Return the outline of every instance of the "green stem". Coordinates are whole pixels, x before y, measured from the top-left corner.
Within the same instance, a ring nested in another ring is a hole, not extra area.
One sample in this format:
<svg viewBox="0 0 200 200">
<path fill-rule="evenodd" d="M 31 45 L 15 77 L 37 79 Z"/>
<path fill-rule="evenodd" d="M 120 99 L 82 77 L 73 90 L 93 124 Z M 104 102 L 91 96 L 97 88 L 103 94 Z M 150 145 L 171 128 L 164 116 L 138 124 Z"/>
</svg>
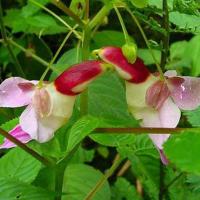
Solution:
<svg viewBox="0 0 200 200">
<path fill-rule="evenodd" d="M 166 193 L 169 188 L 180 178 L 184 175 L 186 175 L 182 172 L 173 179 L 171 180 L 173 181 L 171 181 L 167 184 L 163 190 L 163 193 Z"/>
<path fill-rule="evenodd" d="M 89 0 L 85 0 L 86 4 L 85 13 L 85 20 L 87 21 L 89 18 L 89 13 L 90 1 Z"/>
<path fill-rule="evenodd" d="M 54 163 L 46 158 L 42 156 L 32 149 L 30 148 L 20 141 L 7 132 L 1 128 L 0 129 L 0 134 L 2 135 L 9 140 L 18 146 L 32 156 L 38 160 L 43 164 L 46 166 L 50 166 L 54 165 Z"/>
<path fill-rule="evenodd" d="M 130 41 L 129 34 L 128 33 L 125 25 L 121 15 L 119 11 L 115 5 L 114 8 L 115 10 L 121 25 L 124 35 L 126 43 L 129 43 Z"/>
<path fill-rule="evenodd" d="M 55 198 L 55 200 L 61 200 L 62 198 L 62 192 L 64 177 L 65 170 L 68 164 L 74 155 L 78 148 L 80 144 L 80 143 L 78 144 L 69 152 L 67 154 L 62 160 L 57 163 L 55 171 L 56 176 L 55 179 L 55 191 L 58 195 Z"/>
<path fill-rule="evenodd" d="M 41 4 L 37 2 L 34 0 L 30 0 L 30 2 L 31 2 L 37 6 L 41 8 L 53 16 L 58 20 L 64 25 L 71 31 L 73 31 L 73 32 L 79 40 L 80 38 L 81 40 L 81 35 L 79 35 L 77 31 L 76 31 L 68 24 L 60 17 L 56 14 Z"/>
<path fill-rule="evenodd" d="M 42 86 L 43 81 L 49 70 L 51 69 L 52 65 L 55 61 L 62 49 L 67 41 L 71 35 L 73 31 L 70 31 L 66 36 L 56 52 L 54 56 L 48 65 L 48 66 L 42 75 L 39 82 L 39 85 Z M 73 29 L 74 29 L 78 26 L 76 24 Z"/>
<path fill-rule="evenodd" d="M 82 61 L 88 60 L 90 56 L 90 41 L 91 37 L 90 39 L 91 33 L 90 28 L 87 26 L 86 25 L 84 32 L 83 42 L 82 47 Z M 88 90 L 86 89 L 81 95 L 80 100 L 81 116 L 85 116 L 83 115 L 87 114 L 88 108 Z"/>
<path fill-rule="evenodd" d="M 43 65 L 47 67 L 49 66 L 49 63 L 48 62 L 44 60 L 40 57 L 36 55 L 31 51 L 25 48 L 14 41 L 10 39 L 9 40 L 10 44 L 11 44 L 16 47 L 20 49 L 22 51 L 28 54 L 34 59 Z M 56 69 L 52 67 L 49 68 L 58 74 L 61 72 Z"/>
<path fill-rule="evenodd" d="M 162 200 L 163 200 L 164 196 L 163 190 L 164 190 L 165 185 L 164 184 L 165 174 L 164 170 L 164 166 L 161 160 L 160 161 L 160 179 L 159 194 L 159 198 L 157 199 Z"/>
<path fill-rule="evenodd" d="M 88 25 L 90 28 L 91 31 L 94 27 L 102 22 L 105 16 L 107 16 L 112 8 L 111 6 L 105 5 L 101 8 L 101 9 L 96 15 L 89 23 Z"/>
<path fill-rule="evenodd" d="M 1 0 L 0 1 L 0 24 L 2 36 L 7 48 L 11 58 L 14 64 L 15 72 L 20 76 L 25 78 L 25 75 L 21 66 L 13 51 L 11 47 L 8 39 L 7 38 L 6 30 L 4 25 L 3 18 L 3 13 Z"/>
<path fill-rule="evenodd" d="M 102 177 L 97 183 L 94 187 L 87 195 L 84 199 L 85 200 L 92 200 L 96 193 L 100 190 L 107 180 L 115 171 L 121 162 L 122 160 L 119 155 L 117 155 L 110 169 L 108 169 L 104 175 Z"/>
<path fill-rule="evenodd" d="M 75 21 L 82 27 L 84 27 L 85 24 L 84 23 L 76 14 L 65 5 L 62 1 L 58 0 L 52 0 L 51 4 L 52 3 L 53 4 L 69 16 L 75 20 L 73 21 Z"/>
<path fill-rule="evenodd" d="M 200 128 L 98 128 L 94 130 L 95 133 L 104 134 L 104 133 L 109 134 L 125 134 L 123 133 L 132 134 L 142 134 L 146 133 L 161 134 L 159 133 L 166 134 L 179 134 L 183 131 L 188 131 L 200 133 Z"/>
<path fill-rule="evenodd" d="M 170 35 L 169 30 L 169 16 L 168 9 L 167 0 L 163 0 L 163 26 L 162 26 L 166 31 L 166 32 L 163 36 L 162 42 L 163 42 L 161 57 L 161 69 L 164 69 L 167 62 L 167 58 L 169 53 L 169 39 Z"/>
<path fill-rule="evenodd" d="M 153 58 L 156 65 L 158 71 L 160 75 L 160 79 L 163 80 L 165 80 L 165 78 L 161 68 L 160 65 L 159 65 L 157 60 L 155 56 L 153 51 L 150 46 L 147 38 L 138 20 L 134 14 L 132 13 L 130 9 L 126 7 L 126 9 L 133 19 L 139 29 L 144 40 L 152 56 L 152 58 Z"/>
</svg>

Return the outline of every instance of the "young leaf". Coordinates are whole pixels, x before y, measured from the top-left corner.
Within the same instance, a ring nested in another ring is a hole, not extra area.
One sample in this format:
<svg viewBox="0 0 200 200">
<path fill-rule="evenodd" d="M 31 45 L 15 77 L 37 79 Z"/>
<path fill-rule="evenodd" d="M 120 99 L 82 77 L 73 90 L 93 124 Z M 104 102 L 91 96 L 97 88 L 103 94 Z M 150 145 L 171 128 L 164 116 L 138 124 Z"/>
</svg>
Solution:
<svg viewBox="0 0 200 200">
<path fill-rule="evenodd" d="M 200 159 L 199 155 L 200 149 L 200 136 L 198 132 L 188 132 L 186 131 L 178 135 L 173 135 L 164 145 L 164 151 L 166 155 L 170 162 L 174 164 L 183 171 L 194 173 L 199 173 L 200 171 Z"/>
<path fill-rule="evenodd" d="M 99 119 L 90 116 L 86 116 L 77 121 L 72 127 L 69 133 L 68 144 L 67 148 L 67 152 L 69 152 L 79 143 L 88 135 L 96 128 L 97 128 L 99 123 Z"/>
<path fill-rule="evenodd" d="M 53 200 L 55 195 L 54 194 L 53 192 L 47 191 L 41 188 L 32 186 L 17 180 L 9 178 L 10 179 L 6 179 L 2 177 L 0 179 L 0 199 L 5 200 L 46 200 Z"/>
<path fill-rule="evenodd" d="M 131 185 L 129 181 L 128 182 L 125 178 L 121 177 L 118 177 L 117 180 L 112 188 L 112 198 L 110 199 L 115 200 L 120 200 L 124 199 L 129 200 L 141 200 L 141 199 L 138 194 L 134 185 Z"/>
<path fill-rule="evenodd" d="M 11 150 L 8 153 L 0 159 L 0 177 L 9 178 L 14 178 L 24 182 L 30 183 L 35 179 L 41 168 L 41 163 L 34 158 L 23 150 L 19 148 L 15 148 Z"/>
<path fill-rule="evenodd" d="M 94 186 L 104 174 L 101 173 L 97 170 L 89 166 L 81 164 L 72 164 L 67 167 L 65 173 L 64 181 L 63 192 L 67 194 L 63 195 L 62 200 L 80 200 L 84 199 Z M 96 194 L 93 199 L 94 200 L 110 200 L 110 190 L 107 180 L 106 182 L 102 187 Z"/>
</svg>

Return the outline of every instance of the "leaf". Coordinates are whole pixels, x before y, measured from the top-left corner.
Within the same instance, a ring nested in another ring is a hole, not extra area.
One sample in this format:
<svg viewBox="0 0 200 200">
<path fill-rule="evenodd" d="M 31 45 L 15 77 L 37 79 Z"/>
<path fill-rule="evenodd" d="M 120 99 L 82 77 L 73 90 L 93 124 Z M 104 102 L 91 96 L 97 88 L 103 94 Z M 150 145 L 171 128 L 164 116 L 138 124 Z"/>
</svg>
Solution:
<svg viewBox="0 0 200 200">
<path fill-rule="evenodd" d="M 74 48 L 72 49 L 71 49 L 67 51 L 62 55 L 54 66 L 54 67 L 60 71 L 61 74 L 64 70 L 68 69 L 71 65 L 72 65 L 76 64 L 78 60 L 77 57 L 77 50 L 78 49 Z M 53 72 L 52 73 L 50 77 L 50 80 L 54 80 L 58 75 L 57 73 Z"/>
<path fill-rule="evenodd" d="M 58 24 L 56 20 L 51 16 L 47 14 L 43 13 L 37 13 L 37 15 L 33 15 L 25 17 L 22 14 L 21 10 L 19 9 L 11 9 L 6 11 L 6 15 L 4 18 L 5 25 L 12 29 L 12 32 L 15 33 L 21 32 L 30 33 L 34 33 L 38 35 L 48 35 L 52 34 L 63 33 L 67 31 L 67 29 L 65 26 Z M 15 20 L 12 19 L 14 18 Z"/>
<path fill-rule="evenodd" d="M 134 6 L 138 8 L 142 8 L 147 7 L 148 3 L 148 0 L 129 0 Z"/>
<path fill-rule="evenodd" d="M 98 32 L 94 35 L 93 39 L 94 43 L 93 48 L 94 49 L 102 48 L 104 46 L 115 46 L 120 47 L 124 45 L 125 41 L 123 33 L 121 32 L 109 30 L 104 31 Z"/>
<path fill-rule="evenodd" d="M 189 111 L 184 111 L 183 113 L 187 118 L 187 119 L 193 127 L 200 127 L 200 107 L 195 110 Z"/>
<path fill-rule="evenodd" d="M 0 180 L 0 199 L 5 200 L 46 200 L 53 200 L 54 196 L 53 192 L 50 192 L 38 187 L 35 187 L 19 181 L 14 179 L 6 179 L 1 177 Z"/>
<path fill-rule="evenodd" d="M 19 148 L 15 148 L 11 150 L 8 153 L 0 159 L 0 177 L 9 178 L 14 178 L 24 182 L 30 183 L 35 179 L 41 168 L 41 163 L 34 158 L 23 150 Z"/>
<path fill-rule="evenodd" d="M 135 141 L 135 136 L 132 134 L 100 134 L 97 133 L 89 135 L 90 138 L 96 142 L 102 145 L 113 147 L 121 146 L 134 143 Z"/>
<path fill-rule="evenodd" d="M 155 62 L 153 58 L 151 53 L 150 53 L 149 49 L 138 49 L 138 57 L 139 57 L 143 60 L 146 65 L 156 64 L 155 63 Z M 153 48 L 153 52 L 158 63 L 160 62 L 161 54 L 162 53 L 158 50 L 154 50 Z"/>
<path fill-rule="evenodd" d="M 8 132 L 14 128 L 19 122 L 19 118 L 15 118 L 13 119 L 9 121 L 8 121 L 0 126 L 2 129 Z M 2 144 L 4 139 L 4 136 L 0 135 L 0 144 Z"/>
<path fill-rule="evenodd" d="M 199 69 L 200 63 L 200 58 L 199 60 L 200 54 L 200 35 L 196 35 L 198 36 L 195 36 L 190 40 L 185 53 L 186 55 L 190 55 L 191 59 L 192 68 L 191 69 L 191 74 L 192 76 L 196 76 L 200 75 L 200 67 Z M 199 18 L 199 26 L 200 24 L 200 16 Z"/>
<path fill-rule="evenodd" d="M 160 159 L 157 151 L 155 148 L 147 135 L 139 135 L 141 136 L 137 136 L 134 144 L 123 146 L 118 147 L 117 149 L 122 157 L 126 157 L 130 160 L 133 167 L 133 172 L 141 181 L 145 190 L 151 197 L 151 199 L 157 199 L 159 186 L 159 179 Z"/>
<path fill-rule="evenodd" d="M 94 157 L 95 151 L 94 149 L 88 150 L 87 150 L 80 146 L 73 156 L 71 160 L 70 159 L 70 164 L 81 163 L 87 162 L 91 162 L 92 161 Z"/>
<path fill-rule="evenodd" d="M 180 29 L 186 30 L 191 32 L 194 33 L 200 33 L 200 17 L 195 15 L 191 15 L 180 13 L 176 11 L 174 12 L 170 12 L 169 17 L 170 22 L 174 24 Z"/>
<path fill-rule="evenodd" d="M 90 116 L 86 116 L 77 121 L 72 127 L 69 133 L 68 144 L 67 148 L 67 152 L 69 152 L 79 143 L 88 135 L 96 128 L 97 128 L 99 123 L 99 119 Z"/>
<path fill-rule="evenodd" d="M 194 173 L 199 173 L 200 171 L 200 159 L 199 155 L 200 149 L 200 136 L 198 132 L 188 132 L 186 131 L 182 133 L 177 135 L 174 135 L 171 137 L 169 139 L 164 145 L 164 151 L 167 156 L 167 157 L 171 163 L 175 164 L 177 168 L 181 169 L 183 171 Z"/>
<path fill-rule="evenodd" d="M 67 195 L 63 195 L 62 200 L 81 200 L 85 198 L 86 196 L 96 184 L 103 175 L 102 173 L 101 173 L 97 170 L 89 166 L 81 164 L 74 164 L 70 165 L 66 168 L 64 180 L 63 191 Z M 94 200 L 110 200 L 110 190 L 107 180 L 104 185 L 102 187 L 95 195 L 93 199 Z"/>
<path fill-rule="evenodd" d="M 134 185 L 131 185 L 129 181 L 128 182 L 125 178 L 121 177 L 118 177 L 117 180 L 112 188 L 112 198 L 110 199 L 115 200 L 120 200 L 124 199 L 129 200 L 141 200 L 141 199 L 138 194 L 136 190 Z"/>
<path fill-rule="evenodd" d="M 116 74 L 115 74 L 111 72 L 108 72 L 103 75 L 97 79 L 90 85 L 88 91 L 89 95 L 88 102 L 89 100 L 89 105 L 88 112 L 93 116 L 99 117 L 103 118 L 103 122 L 104 122 L 103 126 L 111 126 L 109 125 L 116 126 L 135 126 L 138 124 L 136 120 L 134 120 L 132 116 L 129 114 L 125 96 L 125 90 L 123 84 Z"/>
<path fill-rule="evenodd" d="M 188 186 L 193 190 L 191 191 L 196 192 L 200 194 L 200 176 L 198 175 L 190 174 L 187 176 L 186 183 L 190 185 Z"/>
<path fill-rule="evenodd" d="M 22 16 L 27 17 L 32 15 L 36 13 L 40 10 L 41 10 L 41 8 L 37 6 L 30 1 L 28 0 L 27 3 L 27 5 L 22 8 Z M 49 0 L 38 0 L 36 1 L 42 5 L 45 5 L 49 2 L 51 1 Z"/>
</svg>

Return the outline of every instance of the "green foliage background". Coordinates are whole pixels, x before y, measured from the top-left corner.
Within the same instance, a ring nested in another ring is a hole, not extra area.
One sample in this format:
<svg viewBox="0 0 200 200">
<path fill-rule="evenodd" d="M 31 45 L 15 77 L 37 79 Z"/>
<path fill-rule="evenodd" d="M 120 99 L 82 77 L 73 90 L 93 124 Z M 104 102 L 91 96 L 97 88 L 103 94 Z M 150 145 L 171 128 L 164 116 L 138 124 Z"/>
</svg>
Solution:
<svg viewBox="0 0 200 200">
<path fill-rule="evenodd" d="M 125 97 L 124 83 L 114 72 L 109 71 L 92 83 L 88 90 L 88 115 L 80 118 L 80 112 L 79 99 L 76 103 L 73 115 L 69 122 L 55 133 L 55 138 L 43 145 L 33 141 L 27 145 L 44 156 L 58 162 L 75 149 L 77 150 L 70 158 L 64 174 L 64 180 L 62 200 L 86 200 L 85 198 L 103 176 L 105 172 L 111 165 L 116 153 L 119 153 L 123 160 L 118 168 L 119 170 L 128 159 L 131 165 L 120 178 L 115 172 L 110 178 L 106 179 L 100 190 L 94 196 L 93 200 L 140 200 L 159 199 L 160 191 L 164 193 L 163 199 L 169 200 L 200 200 L 200 137 L 199 130 L 191 131 L 184 130 L 182 134 L 171 136 L 164 146 L 164 150 L 170 162 L 169 166 L 162 166 L 158 153 L 146 134 L 137 135 L 129 134 L 101 134 L 92 131 L 98 127 L 138 127 L 138 123 L 129 113 Z M 27 79 L 38 80 L 46 68 L 45 64 L 50 61 L 66 35 L 70 30 L 53 16 L 30 1 L 24 0 L 2 1 L 3 11 L 3 19 L 8 39 L 17 43 L 22 48 L 18 47 L 11 42 L 12 50 L 23 70 Z M 54 200 L 58 194 L 54 191 L 55 183 L 55 169 L 44 165 L 18 147 L 10 150 L 0 150 L 0 200 Z M 166 32 L 162 25 L 162 0 L 104 0 L 100 1 L 90 0 L 90 20 L 94 17 L 102 7 L 106 6 L 111 9 L 91 34 L 89 57 L 94 59 L 91 54 L 92 50 L 107 46 L 121 46 L 126 42 L 115 12 L 111 8 L 113 3 L 122 7 L 126 5 L 138 18 L 148 38 L 157 60 L 159 61 L 163 48 L 161 40 Z M 180 74 L 190 76 L 200 76 L 200 2 L 196 0 L 168 0 L 170 43 L 169 53 L 165 70 L 176 70 Z M 73 34 L 67 42 L 53 66 L 56 70 L 51 70 L 45 79 L 51 81 L 60 73 L 72 65 L 82 61 L 81 53 L 82 49 L 79 41 Z M 156 71 L 155 64 L 136 25 L 123 7 L 120 11 L 130 36 L 138 45 L 138 55 L 152 71 Z M 0 80 L 2 81 L 11 76 L 19 76 L 14 68 L 16 64 L 11 58 L 5 43 L 1 38 L 0 53 Z M 0 108 L 0 118 L 1 128 L 7 131 L 11 130 L 18 122 L 18 118 L 23 109 Z M 183 113 L 179 127 L 200 127 L 200 109 Z M 45 6 L 55 13 L 69 25 L 74 26 L 76 22 L 53 4 L 51 0 L 37 0 L 41 5 Z M 85 0 L 73 0 L 62 2 L 82 19 L 84 19 Z M 166 190 L 162 191 L 161 174 Z M 77 30 L 82 36 L 82 30 L 79 26 Z M 42 62 L 35 58 L 33 54 L 41 58 Z M 142 193 L 138 187 L 138 181 L 142 188 Z"/>
</svg>

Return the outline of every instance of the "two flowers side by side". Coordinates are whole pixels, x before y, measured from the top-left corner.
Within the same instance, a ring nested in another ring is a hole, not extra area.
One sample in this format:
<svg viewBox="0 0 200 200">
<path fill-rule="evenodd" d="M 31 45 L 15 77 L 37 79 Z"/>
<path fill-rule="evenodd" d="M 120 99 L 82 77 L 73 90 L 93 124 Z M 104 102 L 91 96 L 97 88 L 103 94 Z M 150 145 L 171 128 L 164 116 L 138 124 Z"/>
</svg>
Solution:
<svg viewBox="0 0 200 200">
<path fill-rule="evenodd" d="M 45 142 L 49 140 L 54 136 L 54 132 L 67 122 L 72 115 L 74 103 L 77 95 L 84 91 L 90 82 L 105 71 L 106 67 L 105 63 L 111 64 L 118 73 L 121 78 L 125 80 L 127 103 L 131 113 L 136 119 L 140 120 L 141 127 L 157 127 L 174 128 L 178 125 L 181 115 L 180 109 L 187 110 L 192 110 L 196 108 L 200 105 L 200 79 L 192 77 L 178 77 L 175 71 L 169 71 L 165 73 L 165 80 L 161 81 L 159 77 L 151 73 L 139 58 L 132 64 L 128 62 L 120 48 L 116 47 L 105 47 L 97 51 L 102 61 L 89 61 L 78 64 L 71 67 L 65 71 L 52 83 L 43 83 L 42 87 L 39 86 L 37 81 L 30 81 L 17 77 L 10 77 L 0 84 L 0 107 L 14 107 L 27 106 L 20 118 L 20 123 L 9 133 L 24 143 L 34 139 L 40 142 Z M 162 152 L 163 144 L 168 138 L 169 134 L 151 134 L 149 135 L 159 152 L 164 165 L 169 162 Z M 6 139 L 0 148 L 8 148 L 16 146 Z"/>
</svg>

